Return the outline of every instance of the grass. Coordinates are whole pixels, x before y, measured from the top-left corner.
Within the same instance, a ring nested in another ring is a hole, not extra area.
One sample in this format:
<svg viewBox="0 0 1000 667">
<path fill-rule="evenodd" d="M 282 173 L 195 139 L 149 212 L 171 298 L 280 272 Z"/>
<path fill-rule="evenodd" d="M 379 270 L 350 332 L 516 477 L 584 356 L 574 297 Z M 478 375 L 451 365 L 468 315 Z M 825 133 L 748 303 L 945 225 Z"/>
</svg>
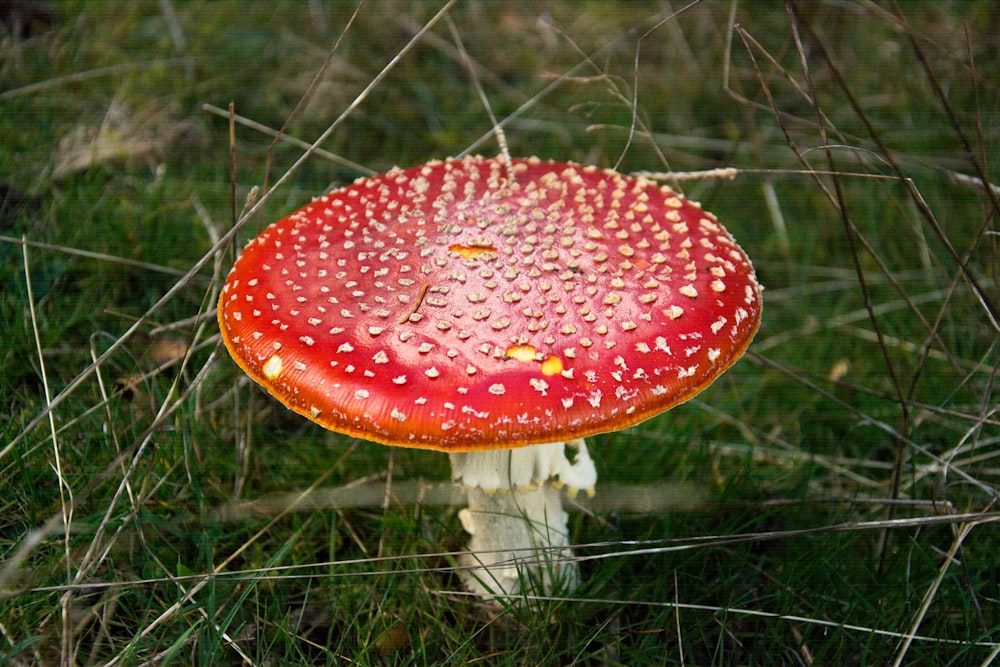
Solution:
<svg viewBox="0 0 1000 667">
<path fill-rule="evenodd" d="M 56 3 L 56 22 L 23 38 L 0 35 L 0 181 L 28 197 L 0 208 L 0 655 L 7 664 L 715 664 L 991 664 L 1000 652 L 1000 585 L 996 569 L 1000 426 L 996 414 L 998 318 L 996 164 L 1000 69 L 998 15 L 991 2 L 874 4 L 864 2 L 767 4 L 704 2 L 674 16 L 663 2 L 456 3 L 390 70 L 385 68 L 443 4 L 384 2 L 353 4 L 287 3 Z M 682 188 L 719 216 L 753 258 L 766 289 L 764 323 L 746 359 L 695 400 L 636 428 L 592 439 L 604 493 L 572 513 L 571 526 L 586 583 L 575 591 L 499 610 L 463 596 L 451 567 L 464 542 L 455 504 L 415 494 L 413 484 L 447 479 L 444 456 L 366 444 L 312 427 L 249 385 L 219 347 L 213 305 L 235 245 L 224 240 L 254 186 L 266 189 L 283 179 L 238 232 L 236 246 L 311 196 L 361 174 L 462 152 L 495 152 L 489 121 L 453 35 L 459 35 L 513 152 L 663 173 L 735 167 L 737 178 L 685 181 Z M 244 124 L 234 126 L 236 183 L 231 180 L 229 124 L 209 104 L 311 144 L 373 83 L 367 97 L 334 128 L 321 148 L 344 159 L 323 159 Z M 610 489 L 632 489 L 645 504 L 624 501 Z"/>
</svg>

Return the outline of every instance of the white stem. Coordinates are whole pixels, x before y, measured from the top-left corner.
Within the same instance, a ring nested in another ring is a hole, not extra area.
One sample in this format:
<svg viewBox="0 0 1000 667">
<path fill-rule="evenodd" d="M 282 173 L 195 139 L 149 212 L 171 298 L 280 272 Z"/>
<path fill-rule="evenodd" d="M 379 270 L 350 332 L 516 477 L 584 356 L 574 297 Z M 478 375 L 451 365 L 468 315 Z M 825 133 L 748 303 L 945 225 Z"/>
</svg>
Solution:
<svg viewBox="0 0 1000 667">
<path fill-rule="evenodd" d="M 451 454 L 453 477 L 468 487 L 469 507 L 458 514 L 463 527 L 471 536 L 468 553 L 460 559 L 463 579 L 468 588 L 485 598 L 508 597 L 524 593 L 550 594 L 556 588 L 567 590 L 578 584 L 579 574 L 570 549 L 566 514 L 562 509 L 560 488 L 566 485 L 571 496 L 581 489 L 592 495 L 596 479 L 596 471 L 583 442 L 582 438 L 571 442 L 531 446 L 510 450 L 494 450 Z M 566 444 L 577 451 L 572 461 L 566 455 Z"/>
</svg>

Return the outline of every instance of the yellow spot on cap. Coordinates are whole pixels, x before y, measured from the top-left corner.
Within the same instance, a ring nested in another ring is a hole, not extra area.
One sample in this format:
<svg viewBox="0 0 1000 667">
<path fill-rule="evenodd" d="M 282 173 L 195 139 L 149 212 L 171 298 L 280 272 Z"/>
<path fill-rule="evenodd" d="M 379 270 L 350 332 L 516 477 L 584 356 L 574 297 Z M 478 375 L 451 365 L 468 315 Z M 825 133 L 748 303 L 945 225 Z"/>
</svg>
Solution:
<svg viewBox="0 0 1000 667">
<path fill-rule="evenodd" d="M 449 251 L 454 252 L 466 259 L 476 258 L 483 254 L 496 252 L 495 248 L 491 246 L 472 246 L 461 244 L 453 244 L 449 246 Z"/>
<path fill-rule="evenodd" d="M 541 369 L 544 375 L 548 375 L 549 376 L 559 374 L 563 371 L 564 367 L 561 358 L 552 354 L 544 360 L 541 365 Z"/>
<path fill-rule="evenodd" d="M 269 380 L 275 380 L 280 374 L 283 367 L 283 363 L 281 357 L 278 355 L 273 355 L 265 362 L 261 369 L 265 377 Z"/>
<path fill-rule="evenodd" d="M 535 360 L 536 350 L 532 345 L 515 345 L 507 348 L 505 352 L 505 356 L 523 362 L 529 362 Z"/>
</svg>

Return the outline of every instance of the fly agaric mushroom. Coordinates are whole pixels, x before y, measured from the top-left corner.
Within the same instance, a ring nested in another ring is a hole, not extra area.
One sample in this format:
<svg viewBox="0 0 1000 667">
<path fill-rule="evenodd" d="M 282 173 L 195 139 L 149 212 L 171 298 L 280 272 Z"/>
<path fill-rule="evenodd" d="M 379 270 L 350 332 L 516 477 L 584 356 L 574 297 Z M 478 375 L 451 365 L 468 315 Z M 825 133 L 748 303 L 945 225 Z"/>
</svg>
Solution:
<svg viewBox="0 0 1000 667">
<path fill-rule="evenodd" d="M 636 424 L 696 395 L 741 356 L 759 327 L 761 290 L 748 257 L 713 216 L 665 186 L 594 167 L 529 159 L 471 158 L 443 160 L 362 179 L 321 197 L 264 230 L 245 247 L 223 286 L 218 315 L 224 343 L 240 367 L 286 406 L 328 429 L 390 445 L 450 452 L 454 478 L 469 488 L 470 505 L 459 517 L 471 537 L 465 583 L 484 596 L 551 590 L 557 581 L 571 586 L 578 577 L 569 549 L 567 519 L 560 500 L 560 486 L 593 493 L 597 473 L 582 438 Z"/>
</svg>

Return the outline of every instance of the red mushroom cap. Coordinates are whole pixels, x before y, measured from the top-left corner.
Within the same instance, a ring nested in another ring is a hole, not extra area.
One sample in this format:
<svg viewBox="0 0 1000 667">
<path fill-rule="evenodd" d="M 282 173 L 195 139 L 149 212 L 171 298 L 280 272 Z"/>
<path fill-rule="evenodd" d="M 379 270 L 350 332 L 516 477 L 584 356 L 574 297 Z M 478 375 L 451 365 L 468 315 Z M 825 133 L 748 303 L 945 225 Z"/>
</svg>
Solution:
<svg viewBox="0 0 1000 667">
<path fill-rule="evenodd" d="M 695 396 L 741 356 L 758 329 L 761 307 L 760 287 L 748 257 L 713 216 L 666 187 L 599 168 L 529 159 L 513 160 L 513 183 L 503 160 L 473 157 L 441 161 L 362 179 L 323 196 L 264 230 L 247 245 L 228 277 L 218 307 L 224 343 L 243 370 L 289 408 L 330 429 L 391 445 L 461 451 L 555 442 L 628 427 Z"/>
</svg>

